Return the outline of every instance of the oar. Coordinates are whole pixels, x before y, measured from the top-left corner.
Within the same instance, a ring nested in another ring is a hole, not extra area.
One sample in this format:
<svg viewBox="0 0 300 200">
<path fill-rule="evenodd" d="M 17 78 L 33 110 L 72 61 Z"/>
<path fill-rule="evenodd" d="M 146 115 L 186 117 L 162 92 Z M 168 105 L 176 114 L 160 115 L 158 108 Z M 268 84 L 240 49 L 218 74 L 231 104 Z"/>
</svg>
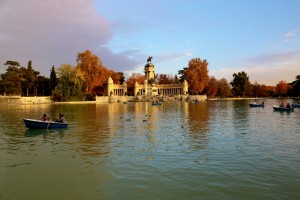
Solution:
<svg viewBox="0 0 300 200">
<path fill-rule="evenodd" d="M 49 126 L 50 125 L 51 119 L 51 118 L 50 116 L 49 121 L 47 127 L 47 131 Z"/>
</svg>

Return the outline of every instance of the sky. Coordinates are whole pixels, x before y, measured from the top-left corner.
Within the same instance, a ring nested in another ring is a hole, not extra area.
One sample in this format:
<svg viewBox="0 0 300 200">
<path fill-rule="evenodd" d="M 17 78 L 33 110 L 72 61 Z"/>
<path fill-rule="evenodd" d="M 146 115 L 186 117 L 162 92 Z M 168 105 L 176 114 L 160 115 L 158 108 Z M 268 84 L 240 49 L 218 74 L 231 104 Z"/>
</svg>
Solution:
<svg viewBox="0 0 300 200">
<path fill-rule="evenodd" d="M 142 73 L 148 57 L 153 56 L 152 62 L 155 66 L 155 73 L 175 75 L 183 68 L 188 66 L 188 62 L 194 58 L 206 59 L 208 63 L 209 76 L 213 76 L 218 79 L 225 78 L 230 82 L 233 78 L 232 74 L 244 71 L 248 74 L 251 83 L 275 85 L 280 81 L 292 82 L 300 72 L 300 0 L 167 0 L 64 0 L 0 0 L 0 73 L 4 73 L 7 67 L 3 64 L 9 60 L 18 61 L 22 66 L 27 67 L 28 60 L 32 60 L 33 68 L 46 77 L 50 77 L 50 71 L 53 64 L 57 69 L 62 64 L 70 64 L 76 67 L 76 58 L 78 53 L 88 50 L 99 57 L 107 68 L 124 73 L 128 76 L 134 73 Z"/>
</svg>

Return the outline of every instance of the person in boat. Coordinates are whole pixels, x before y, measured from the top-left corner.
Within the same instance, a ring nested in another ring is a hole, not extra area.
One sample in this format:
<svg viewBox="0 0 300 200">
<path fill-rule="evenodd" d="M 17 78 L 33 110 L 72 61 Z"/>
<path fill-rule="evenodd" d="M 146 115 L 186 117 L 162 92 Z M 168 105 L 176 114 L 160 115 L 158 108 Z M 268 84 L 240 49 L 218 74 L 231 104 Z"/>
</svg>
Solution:
<svg viewBox="0 0 300 200">
<path fill-rule="evenodd" d="M 50 119 L 49 115 L 48 117 L 47 114 L 43 114 L 42 119 L 41 117 L 41 121 L 49 121 Z"/>
<path fill-rule="evenodd" d="M 289 103 L 287 103 L 286 108 L 289 108 L 290 110 L 291 107 Z"/>
<path fill-rule="evenodd" d="M 262 101 L 262 105 L 264 105 L 264 101 Z"/>
<path fill-rule="evenodd" d="M 281 101 L 280 107 L 284 107 L 284 103 L 282 102 Z"/>
<path fill-rule="evenodd" d="M 66 120 L 63 114 L 61 113 L 60 112 L 58 119 L 55 120 L 55 122 L 66 123 Z"/>
</svg>

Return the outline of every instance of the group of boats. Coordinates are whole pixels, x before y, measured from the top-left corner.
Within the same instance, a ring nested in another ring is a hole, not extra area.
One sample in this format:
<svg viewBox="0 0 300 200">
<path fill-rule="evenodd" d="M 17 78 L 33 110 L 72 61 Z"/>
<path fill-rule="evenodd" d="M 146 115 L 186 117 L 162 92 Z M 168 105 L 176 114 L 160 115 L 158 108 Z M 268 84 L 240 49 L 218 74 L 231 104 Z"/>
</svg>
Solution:
<svg viewBox="0 0 300 200">
<path fill-rule="evenodd" d="M 294 111 L 294 108 L 300 108 L 300 103 L 296 103 L 296 104 L 289 105 L 289 103 L 285 108 L 283 105 L 277 106 L 273 106 L 273 110 L 276 111 Z M 260 103 L 255 102 L 251 103 L 248 105 L 251 107 L 263 107 L 265 106 L 264 102 Z"/>
<path fill-rule="evenodd" d="M 60 122 L 56 122 L 51 120 L 45 121 L 41 120 L 24 118 L 23 120 L 25 125 L 27 128 L 36 129 L 48 129 L 67 128 L 68 126 L 68 122 L 63 122 L 65 123 Z M 282 106 L 273 106 L 274 111 L 294 111 L 294 108 L 300 108 L 300 104 L 299 102 L 295 104 L 293 104 L 285 107 L 281 105 Z M 263 107 L 265 106 L 264 102 L 259 103 L 255 102 L 249 104 L 250 107 Z M 162 104 L 162 102 L 152 102 L 152 104 L 153 106 Z"/>
</svg>

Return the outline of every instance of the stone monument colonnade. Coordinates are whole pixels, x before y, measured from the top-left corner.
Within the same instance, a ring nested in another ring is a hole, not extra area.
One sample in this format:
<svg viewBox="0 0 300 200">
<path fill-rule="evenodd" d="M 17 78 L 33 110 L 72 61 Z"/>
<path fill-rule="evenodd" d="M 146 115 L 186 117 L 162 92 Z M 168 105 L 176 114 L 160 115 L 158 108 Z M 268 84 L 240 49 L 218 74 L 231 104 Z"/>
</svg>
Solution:
<svg viewBox="0 0 300 200">
<path fill-rule="evenodd" d="M 148 56 L 147 63 L 144 68 L 145 78 L 144 84 L 141 85 L 136 82 L 134 88 L 134 95 L 137 96 L 141 95 L 154 96 L 160 95 L 165 96 L 181 95 L 185 95 L 188 94 L 188 84 L 186 80 L 185 79 L 183 83 L 173 84 L 162 84 L 162 85 L 154 83 L 155 77 L 155 73 L 154 75 L 155 68 L 151 61 L 152 57 Z M 113 83 L 113 81 L 111 77 L 108 78 L 107 96 L 123 96 L 127 94 L 127 85 L 125 81 L 122 85 L 117 85 Z"/>
</svg>

